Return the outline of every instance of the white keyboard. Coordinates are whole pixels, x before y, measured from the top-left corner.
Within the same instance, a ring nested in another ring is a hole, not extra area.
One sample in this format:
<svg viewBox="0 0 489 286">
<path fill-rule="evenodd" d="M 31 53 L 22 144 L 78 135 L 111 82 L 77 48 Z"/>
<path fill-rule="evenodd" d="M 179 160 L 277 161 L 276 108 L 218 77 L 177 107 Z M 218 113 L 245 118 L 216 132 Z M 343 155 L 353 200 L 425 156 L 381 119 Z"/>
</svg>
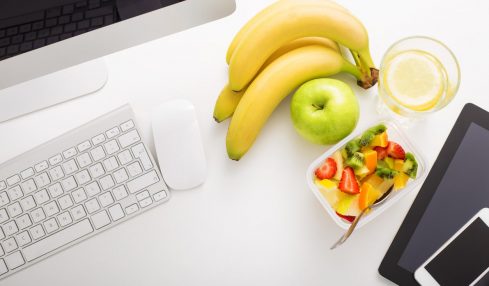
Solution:
<svg viewBox="0 0 489 286">
<path fill-rule="evenodd" d="M 169 192 L 151 154 L 139 135 L 131 108 L 127 105 L 0 165 L 0 280 L 76 243 L 101 232 L 169 199 Z"/>
</svg>

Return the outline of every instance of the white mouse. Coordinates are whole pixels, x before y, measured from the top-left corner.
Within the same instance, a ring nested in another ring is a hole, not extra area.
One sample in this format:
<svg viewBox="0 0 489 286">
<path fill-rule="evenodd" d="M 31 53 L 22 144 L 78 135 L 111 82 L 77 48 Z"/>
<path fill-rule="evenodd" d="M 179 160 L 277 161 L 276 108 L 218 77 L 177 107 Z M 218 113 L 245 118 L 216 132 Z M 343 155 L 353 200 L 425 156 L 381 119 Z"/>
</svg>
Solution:
<svg viewBox="0 0 489 286">
<path fill-rule="evenodd" d="M 169 101 L 154 109 L 152 115 L 152 125 L 154 137 L 155 147 L 162 175 L 165 181 L 170 188 L 177 190 L 191 189 L 200 185 L 205 181 L 207 173 L 207 167 L 206 160 L 196 113 L 193 104 L 187 100 L 178 99 Z"/>
</svg>

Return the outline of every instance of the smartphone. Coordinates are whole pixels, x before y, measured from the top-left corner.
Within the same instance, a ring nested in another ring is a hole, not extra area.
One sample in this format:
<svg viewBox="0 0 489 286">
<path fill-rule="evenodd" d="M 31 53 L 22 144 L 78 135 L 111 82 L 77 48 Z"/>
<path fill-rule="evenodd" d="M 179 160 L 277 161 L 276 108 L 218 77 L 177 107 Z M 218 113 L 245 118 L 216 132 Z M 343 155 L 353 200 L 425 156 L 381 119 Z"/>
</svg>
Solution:
<svg viewBox="0 0 489 286">
<path fill-rule="evenodd" d="M 477 283 L 484 277 L 489 275 L 489 208 L 485 208 L 480 211 L 471 219 L 443 245 L 424 263 L 415 271 L 415 278 L 417 282 L 423 286 L 439 285 L 444 286 L 478 285 Z"/>
</svg>

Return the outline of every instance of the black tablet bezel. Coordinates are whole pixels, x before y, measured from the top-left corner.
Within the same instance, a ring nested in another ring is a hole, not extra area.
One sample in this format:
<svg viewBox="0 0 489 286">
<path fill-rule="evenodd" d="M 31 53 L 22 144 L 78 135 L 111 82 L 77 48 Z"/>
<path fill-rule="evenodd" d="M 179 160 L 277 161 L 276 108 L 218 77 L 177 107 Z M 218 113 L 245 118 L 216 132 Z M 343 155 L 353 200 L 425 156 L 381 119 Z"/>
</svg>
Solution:
<svg viewBox="0 0 489 286">
<path fill-rule="evenodd" d="M 471 123 L 475 123 L 488 130 L 489 130 L 489 113 L 474 104 L 468 103 L 464 107 L 449 135 L 434 164 L 430 171 L 428 176 L 412 205 L 399 229 L 378 269 L 379 273 L 386 278 L 400 285 L 418 285 L 414 278 L 414 274 L 399 266 L 398 262 L 425 211 L 444 175 L 451 161 L 463 139 Z"/>
</svg>

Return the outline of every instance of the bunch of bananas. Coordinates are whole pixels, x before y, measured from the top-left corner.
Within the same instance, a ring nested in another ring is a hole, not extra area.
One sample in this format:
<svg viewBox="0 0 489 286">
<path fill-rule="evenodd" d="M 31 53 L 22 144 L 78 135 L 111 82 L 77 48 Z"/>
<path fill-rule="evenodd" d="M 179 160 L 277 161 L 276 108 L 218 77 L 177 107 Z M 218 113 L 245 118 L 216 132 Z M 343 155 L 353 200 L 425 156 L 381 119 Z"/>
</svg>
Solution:
<svg viewBox="0 0 489 286">
<path fill-rule="evenodd" d="M 361 87 L 368 88 L 376 84 L 378 73 L 370 57 L 368 34 L 361 22 L 342 6 L 328 0 L 279 0 L 256 15 L 238 32 L 229 47 L 226 58 L 229 68 L 229 81 L 222 91 L 217 100 L 214 111 L 214 119 L 219 123 L 232 116 L 227 135 L 226 144 L 228 155 L 232 160 L 239 160 L 250 148 L 270 115 L 281 101 L 303 83 L 313 79 L 327 77 L 342 72 L 346 72 L 354 76 Z M 350 63 L 342 56 L 338 43 L 351 51 L 355 64 Z"/>
</svg>

